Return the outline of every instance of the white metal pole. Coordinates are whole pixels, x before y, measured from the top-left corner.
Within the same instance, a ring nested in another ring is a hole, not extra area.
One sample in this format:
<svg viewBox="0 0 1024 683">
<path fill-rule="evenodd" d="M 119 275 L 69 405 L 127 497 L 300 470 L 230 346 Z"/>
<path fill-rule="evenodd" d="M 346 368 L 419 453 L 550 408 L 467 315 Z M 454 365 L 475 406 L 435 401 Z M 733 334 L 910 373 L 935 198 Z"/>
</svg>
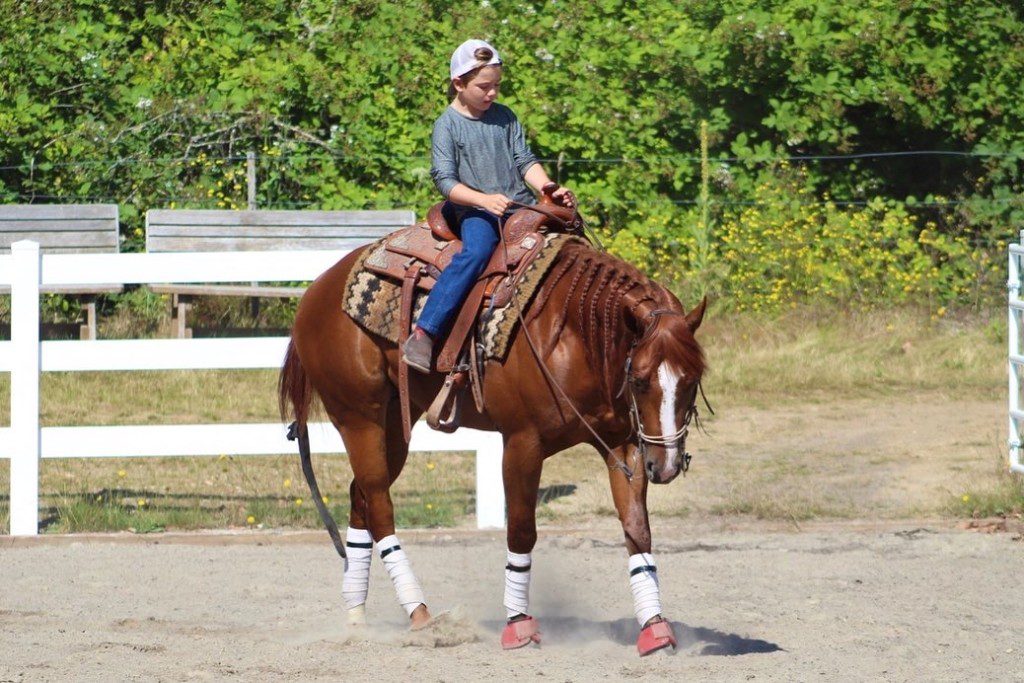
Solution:
<svg viewBox="0 0 1024 683">
<path fill-rule="evenodd" d="M 1007 332 L 1008 346 L 1008 428 L 1009 466 L 1012 472 L 1024 473 L 1024 465 L 1021 461 L 1020 408 L 1020 368 L 1017 360 L 1021 356 L 1020 339 L 1020 309 L 1018 308 L 1020 300 L 1020 261 L 1021 255 L 1010 248 L 1009 253 L 1008 282 L 1008 328 Z M 1024 245 L 1024 232 L 1021 232 L 1021 244 Z"/>
<path fill-rule="evenodd" d="M 505 524 L 505 500 L 502 473 L 503 445 L 501 437 L 498 433 L 481 433 L 477 436 L 479 443 L 476 453 L 476 503 L 477 529 L 503 528 Z"/>
<path fill-rule="evenodd" d="M 12 454 L 10 468 L 10 533 L 14 536 L 31 536 L 38 534 L 39 466 L 41 441 L 39 419 L 40 397 L 40 350 L 39 327 L 41 259 L 39 245 L 29 240 L 12 243 L 13 260 L 11 329 L 13 362 L 11 370 L 11 436 Z"/>
</svg>

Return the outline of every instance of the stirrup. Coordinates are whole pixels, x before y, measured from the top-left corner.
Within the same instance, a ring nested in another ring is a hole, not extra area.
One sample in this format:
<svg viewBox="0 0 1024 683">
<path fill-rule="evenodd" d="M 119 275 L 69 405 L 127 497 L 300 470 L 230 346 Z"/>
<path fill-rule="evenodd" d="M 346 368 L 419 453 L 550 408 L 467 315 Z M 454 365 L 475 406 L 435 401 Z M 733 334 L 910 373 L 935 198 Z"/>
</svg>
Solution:
<svg viewBox="0 0 1024 683">
<path fill-rule="evenodd" d="M 502 647 L 507 650 L 520 648 L 525 646 L 532 642 L 539 644 L 541 639 L 537 621 L 533 616 L 527 616 L 526 618 L 506 624 L 502 633 L 501 640 Z"/>
<path fill-rule="evenodd" d="M 460 396 L 467 379 L 466 372 L 457 368 L 448 374 L 440 391 L 428 410 L 426 418 L 429 426 L 433 429 L 447 433 L 452 433 L 460 426 L 461 408 Z"/>
</svg>

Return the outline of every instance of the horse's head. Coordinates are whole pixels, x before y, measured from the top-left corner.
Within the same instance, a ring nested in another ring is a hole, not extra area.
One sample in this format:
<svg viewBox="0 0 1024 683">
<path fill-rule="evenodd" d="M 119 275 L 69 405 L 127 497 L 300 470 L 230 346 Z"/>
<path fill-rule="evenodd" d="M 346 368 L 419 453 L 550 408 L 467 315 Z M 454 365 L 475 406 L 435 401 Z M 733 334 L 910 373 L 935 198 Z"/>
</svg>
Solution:
<svg viewBox="0 0 1024 683">
<path fill-rule="evenodd" d="M 702 351 L 693 334 L 702 322 L 707 299 L 687 314 L 671 310 L 654 310 L 644 313 L 644 326 L 627 362 L 626 390 L 638 446 L 646 476 L 651 483 L 667 483 L 684 471 L 689 459 L 685 446 L 688 429 L 697 412 L 696 402 L 705 365 Z"/>
</svg>

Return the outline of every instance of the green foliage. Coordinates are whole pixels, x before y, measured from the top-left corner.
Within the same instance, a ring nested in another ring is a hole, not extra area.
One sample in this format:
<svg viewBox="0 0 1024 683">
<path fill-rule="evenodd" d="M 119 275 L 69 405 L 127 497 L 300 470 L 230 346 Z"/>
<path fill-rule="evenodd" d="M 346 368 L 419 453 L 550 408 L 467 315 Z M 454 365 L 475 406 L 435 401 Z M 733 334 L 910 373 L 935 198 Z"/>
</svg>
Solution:
<svg viewBox="0 0 1024 683">
<path fill-rule="evenodd" d="M 956 0 L 845 3 L 840 0 L 602 0 L 591 3 L 519 0 L 288 1 L 184 0 L 138 3 L 86 0 L 40 3 L 0 0 L 5 23 L 0 50 L 0 201 L 114 201 L 122 206 L 124 249 L 142 249 L 144 211 L 162 207 L 244 208 L 246 151 L 258 154 L 259 206 L 333 208 L 415 207 L 421 214 L 437 196 L 428 175 L 430 124 L 446 104 L 443 92 L 450 50 L 465 36 L 493 39 L 507 64 L 503 98 L 522 118 L 533 146 L 553 175 L 579 192 L 589 219 L 609 235 L 613 247 L 670 280 L 730 297 L 745 289 L 731 280 L 741 271 L 729 259 L 739 237 L 773 249 L 834 233 L 846 236 L 807 257 L 834 259 L 782 286 L 779 299 L 814 297 L 833 281 L 831 298 L 855 297 L 866 303 L 902 297 L 900 288 L 883 281 L 890 268 L 908 268 L 907 275 L 941 271 L 925 292 L 936 302 L 955 301 L 970 280 L 968 303 L 995 298 L 992 256 L 1024 217 L 1024 101 L 1017 95 L 1024 78 L 1024 17 L 1015 5 L 992 0 Z M 709 122 L 711 232 L 694 229 L 701 177 L 696 131 Z M 871 272 L 852 276 L 840 250 L 885 250 L 905 245 L 898 257 L 858 262 Z M 784 187 L 798 169 L 803 203 L 781 200 L 763 187 Z M 961 152 L 971 156 L 857 157 L 861 153 L 906 150 Z M 768 236 L 735 225 L 749 218 L 761 227 L 797 226 L 800 235 Z M 751 273 L 798 275 L 799 263 L 746 266 Z M 778 163 L 779 158 L 840 154 L 851 158 L 803 161 L 797 170 Z M 691 262 L 695 239 L 706 237 L 698 269 Z"/>
</svg>

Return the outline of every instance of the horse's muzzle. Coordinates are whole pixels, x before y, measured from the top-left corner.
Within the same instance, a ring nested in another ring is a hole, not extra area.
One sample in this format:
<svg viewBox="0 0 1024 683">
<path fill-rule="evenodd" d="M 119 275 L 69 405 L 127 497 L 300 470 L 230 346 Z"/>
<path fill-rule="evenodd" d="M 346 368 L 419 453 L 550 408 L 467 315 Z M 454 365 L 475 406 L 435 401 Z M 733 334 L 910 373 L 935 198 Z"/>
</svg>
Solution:
<svg viewBox="0 0 1024 683">
<path fill-rule="evenodd" d="M 650 483 L 657 484 L 667 484 L 676 478 L 682 470 L 683 460 L 683 456 L 680 455 L 670 463 L 660 466 L 653 460 L 645 460 L 645 473 Z"/>
</svg>

